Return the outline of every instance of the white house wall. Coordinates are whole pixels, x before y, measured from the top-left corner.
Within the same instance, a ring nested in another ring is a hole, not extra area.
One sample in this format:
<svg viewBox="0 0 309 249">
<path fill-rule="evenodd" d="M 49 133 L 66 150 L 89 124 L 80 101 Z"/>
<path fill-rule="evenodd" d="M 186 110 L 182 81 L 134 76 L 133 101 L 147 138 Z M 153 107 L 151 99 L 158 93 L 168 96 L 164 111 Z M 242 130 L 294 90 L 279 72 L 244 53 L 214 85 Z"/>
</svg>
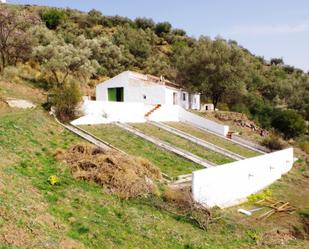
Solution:
<svg viewBox="0 0 309 249">
<path fill-rule="evenodd" d="M 216 206 L 223 207 L 228 207 L 240 203 L 248 196 L 261 190 L 280 178 L 292 168 L 294 160 L 292 147 L 287 149 L 256 157 L 234 162 L 227 164 L 193 172 L 192 187 L 192 192 L 194 200 L 202 204 L 212 207 Z"/>
<path fill-rule="evenodd" d="M 199 110 L 201 109 L 200 98 L 200 94 L 192 94 L 191 97 L 191 109 L 195 110 Z"/>
<path fill-rule="evenodd" d="M 133 102 L 138 102 L 151 105 L 161 104 L 165 104 L 166 102 L 165 98 L 164 97 L 165 88 L 163 85 L 155 84 L 151 84 L 146 82 L 140 81 L 138 81 L 134 79 L 129 79 L 129 83 L 127 86 L 127 97 L 124 101 Z M 146 99 L 144 97 L 145 95 Z"/>
<path fill-rule="evenodd" d="M 131 102 L 148 104 L 152 105 L 161 104 L 166 104 L 165 91 L 165 86 L 157 84 L 152 84 L 139 79 L 132 78 L 131 72 L 123 72 L 117 76 L 103 83 L 98 85 L 96 89 L 97 101 L 108 101 L 108 88 L 124 87 L 124 102 Z"/>
<path fill-rule="evenodd" d="M 128 76 L 129 72 L 124 72 L 96 86 L 96 99 L 99 101 L 108 101 L 108 96 L 107 89 L 113 87 L 126 87 L 128 84 Z M 124 97 L 125 99 L 127 95 L 124 91 Z"/>
</svg>

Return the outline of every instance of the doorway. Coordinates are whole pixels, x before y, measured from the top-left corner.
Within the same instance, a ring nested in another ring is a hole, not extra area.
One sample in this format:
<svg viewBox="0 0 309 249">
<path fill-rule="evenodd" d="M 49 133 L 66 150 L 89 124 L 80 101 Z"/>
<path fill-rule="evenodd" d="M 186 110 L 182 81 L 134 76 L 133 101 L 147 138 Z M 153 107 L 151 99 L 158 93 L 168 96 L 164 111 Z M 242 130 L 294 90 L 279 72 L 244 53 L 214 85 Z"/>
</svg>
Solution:
<svg viewBox="0 0 309 249">
<path fill-rule="evenodd" d="M 123 102 L 124 100 L 124 88 L 122 87 L 118 87 L 120 88 L 108 88 L 108 101 L 119 102 Z"/>
<path fill-rule="evenodd" d="M 177 105 L 178 104 L 177 97 L 178 94 L 175 92 L 173 92 L 173 105 Z"/>
</svg>

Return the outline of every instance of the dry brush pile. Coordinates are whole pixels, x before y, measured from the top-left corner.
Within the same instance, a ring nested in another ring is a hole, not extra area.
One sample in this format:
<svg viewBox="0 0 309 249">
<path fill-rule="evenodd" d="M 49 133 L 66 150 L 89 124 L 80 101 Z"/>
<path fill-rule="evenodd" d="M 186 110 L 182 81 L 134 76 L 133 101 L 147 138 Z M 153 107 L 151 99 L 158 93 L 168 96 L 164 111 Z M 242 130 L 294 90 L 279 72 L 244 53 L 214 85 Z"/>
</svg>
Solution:
<svg viewBox="0 0 309 249">
<path fill-rule="evenodd" d="M 75 178 L 88 181 L 92 181 L 105 186 L 113 193 L 124 199 L 146 195 L 150 193 L 156 193 L 157 191 L 156 181 L 162 180 L 162 176 L 160 170 L 149 162 L 143 159 L 129 156 L 114 150 L 103 150 L 94 146 L 84 145 L 76 145 L 66 151 L 57 151 L 55 155 L 56 159 L 65 162 L 71 169 L 72 173 Z"/>
</svg>

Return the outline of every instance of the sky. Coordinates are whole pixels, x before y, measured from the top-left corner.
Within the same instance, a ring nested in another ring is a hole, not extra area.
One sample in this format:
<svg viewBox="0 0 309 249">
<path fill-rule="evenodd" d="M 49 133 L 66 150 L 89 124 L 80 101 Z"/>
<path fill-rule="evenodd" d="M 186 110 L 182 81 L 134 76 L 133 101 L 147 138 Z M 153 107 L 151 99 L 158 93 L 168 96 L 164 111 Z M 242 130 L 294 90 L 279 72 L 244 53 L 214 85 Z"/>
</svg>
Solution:
<svg viewBox="0 0 309 249">
<path fill-rule="evenodd" d="M 85 11 L 93 9 L 98 9 L 105 15 L 117 15 L 124 16 L 134 19 L 137 17 L 143 17 L 152 18 L 155 22 L 167 21 L 171 23 L 174 27 L 184 29 L 188 34 L 197 38 L 201 35 L 213 37 L 220 36 L 226 39 L 233 39 L 256 55 L 262 56 L 266 59 L 274 58 L 283 58 L 284 62 L 291 65 L 309 72 L 309 0 L 189 0 L 80 0 L 31 0 L 27 1 L 23 0 L 9 0 L 6 2 L 17 4 L 32 4 L 62 7 L 68 7 Z"/>
</svg>

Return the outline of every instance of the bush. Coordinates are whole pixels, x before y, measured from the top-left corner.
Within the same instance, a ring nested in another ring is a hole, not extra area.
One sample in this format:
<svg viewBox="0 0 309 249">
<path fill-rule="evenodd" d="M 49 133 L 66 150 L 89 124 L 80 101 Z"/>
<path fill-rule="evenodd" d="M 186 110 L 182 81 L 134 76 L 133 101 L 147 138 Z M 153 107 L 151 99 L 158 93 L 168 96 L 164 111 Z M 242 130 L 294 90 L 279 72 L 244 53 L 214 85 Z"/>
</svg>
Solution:
<svg viewBox="0 0 309 249">
<path fill-rule="evenodd" d="M 186 35 L 186 31 L 185 31 L 182 29 L 175 29 L 171 32 L 175 35 L 181 36 L 185 36 Z"/>
<path fill-rule="evenodd" d="M 309 142 L 308 138 L 304 138 L 303 140 L 299 142 L 299 145 L 302 150 L 306 153 L 309 154 Z"/>
<path fill-rule="evenodd" d="M 81 95 L 80 90 L 77 84 L 75 83 L 70 83 L 72 84 L 67 84 L 61 87 L 59 87 L 54 91 L 52 99 L 52 102 L 55 108 L 57 117 L 63 122 L 67 122 L 76 118 L 76 110 L 77 106 L 81 100 Z"/>
<path fill-rule="evenodd" d="M 284 141 L 279 137 L 275 135 L 271 135 L 263 140 L 261 144 L 266 147 L 270 149 L 272 151 L 280 150 L 284 148 L 285 146 Z"/>
<path fill-rule="evenodd" d="M 277 110 L 277 112 L 272 121 L 272 125 L 275 129 L 284 134 L 284 137 L 288 139 L 298 137 L 306 133 L 306 125 L 305 121 L 302 116 L 297 113 L 296 111 L 292 110 Z"/>
<path fill-rule="evenodd" d="M 234 112 L 242 113 L 248 115 L 246 116 L 251 116 L 251 114 L 248 108 L 245 104 L 241 103 L 239 103 L 235 105 L 230 109 Z"/>
<path fill-rule="evenodd" d="M 49 9 L 45 10 L 41 13 L 41 17 L 43 21 L 44 21 L 46 25 L 49 29 L 53 29 L 53 30 L 57 28 L 62 22 L 65 19 L 66 15 L 64 11 L 53 8 L 54 9 Z"/>
<path fill-rule="evenodd" d="M 155 24 L 153 20 L 151 19 L 138 17 L 138 18 L 135 19 L 135 23 L 137 27 L 137 28 L 146 29 L 148 28 L 152 30 L 155 28 Z"/>
<path fill-rule="evenodd" d="M 158 22 L 155 28 L 155 33 L 158 35 L 162 35 L 160 34 L 166 33 L 164 34 L 170 33 L 172 26 L 169 22 L 160 22 L 159 24 Z"/>
<path fill-rule="evenodd" d="M 219 111 L 229 111 L 229 108 L 227 104 L 225 103 L 218 103 L 217 108 Z"/>
</svg>

